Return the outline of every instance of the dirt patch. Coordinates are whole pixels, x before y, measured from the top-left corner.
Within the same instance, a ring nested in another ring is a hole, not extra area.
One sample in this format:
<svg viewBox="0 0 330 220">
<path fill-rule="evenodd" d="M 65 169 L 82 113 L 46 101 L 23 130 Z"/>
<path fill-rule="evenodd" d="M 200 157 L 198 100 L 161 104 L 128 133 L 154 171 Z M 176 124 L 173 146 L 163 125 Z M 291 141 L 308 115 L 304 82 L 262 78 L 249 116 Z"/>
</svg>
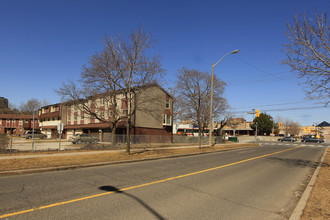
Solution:
<svg viewBox="0 0 330 220">
<path fill-rule="evenodd" d="M 316 181 L 310 197 L 304 210 L 301 220 L 321 220 L 330 219 L 330 149 L 328 149 L 320 170 Z"/>
<path fill-rule="evenodd" d="M 97 163 L 101 163 L 117 161 L 132 160 L 142 159 L 149 158 L 156 158 L 166 156 L 188 154 L 210 152 L 232 149 L 244 148 L 251 147 L 255 147 L 255 144 L 229 144 L 225 145 L 210 147 L 203 147 L 202 149 L 196 148 L 170 149 L 166 149 L 148 150 L 143 149 L 133 152 L 129 155 L 124 152 L 106 152 L 94 153 L 98 151 L 93 151 L 93 154 L 72 155 L 58 154 L 53 156 L 43 157 L 41 156 L 45 154 L 37 154 L 41 157 L 28 158 L 10 159 L 4 159 L 0 160 L 0 171 L 9 171 L 29 169 L 42 168 L 55 167 L 81 165 Z M 23 155 L 21 154 L 15 154 L 18 155 Z"/>
</svg>

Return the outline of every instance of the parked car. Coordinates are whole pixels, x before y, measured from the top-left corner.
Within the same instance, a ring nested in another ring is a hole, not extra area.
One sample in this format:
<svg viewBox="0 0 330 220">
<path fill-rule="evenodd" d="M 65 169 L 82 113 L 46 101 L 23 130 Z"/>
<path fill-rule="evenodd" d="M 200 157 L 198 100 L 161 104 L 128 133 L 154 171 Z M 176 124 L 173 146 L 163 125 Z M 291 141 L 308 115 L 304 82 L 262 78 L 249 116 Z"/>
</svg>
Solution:
<svg viewBox="0 0 330 220">
<path fill-rule="evenodd" d="M 99 140 L 88 134 L 77 134 L 73 135 L 70 139 L 70 140 L 73 144 L 90 143 L 97 143 Z"/>
<path fill-rule="evenodd" d="M 32 135 L 34 139 L 35 138 L 46 139 L 47 137 L 47 136 L 39 131 L 34 131 L 34 136 L 32 131 L 29 131 L 25 133 L 24 137 L 27 139 L 32 139 Z"/>
<path fill-rule="evenodd" d="M 295 142 L 298 140 L 292 137 L 285 137 L 283 138 L 279 138 L 278 141 L 283 142 L 284 141 Z"/>
<path fill-rule="evenodd" d="M 305 143 L 309 142 L 313 142 L 322 143 L 325 141 L 323 139 L 317 138 L 304 138 L 300 141 Z"/>
</svg>

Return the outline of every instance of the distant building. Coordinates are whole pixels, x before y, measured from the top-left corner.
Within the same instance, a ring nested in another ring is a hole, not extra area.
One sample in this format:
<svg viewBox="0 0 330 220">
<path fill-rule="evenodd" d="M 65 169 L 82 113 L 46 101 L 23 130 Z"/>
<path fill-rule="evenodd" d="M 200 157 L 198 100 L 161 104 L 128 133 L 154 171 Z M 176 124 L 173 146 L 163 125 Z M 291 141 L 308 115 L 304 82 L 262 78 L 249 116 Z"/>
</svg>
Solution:
<svg viewBox="0 0 330 220">
<path fill-rule="evenodd" d="M 8 99 L 4 98 L 5 97 L 0 97 L 0 108 L 6 108 L 7 110 L 8 106 Z"/>
<path fill-rule="evenodd" d="M 328 122 L 324 121 L 323 122 L 315 126 L 314 125 L 305 127 L 301 127 L 301 131 L 300 136 L 321 136 L 327 138 L 329 138 L 330 136 L 330 124 Z"/>
<path fill-rule="evenodd" d="M 319 127 L 330 127 L 330 123 L 326 122 L 327 121 L 323 121 L 323 122 L 316 126 Z"/>
<path fill-rule="evenodd" d="M 234 119 L 230 119 L 227 123 L 225 127 L 224 125 L 223 131 L 229 135 L 234 135 L 234 131 L 235 133 L 235 135 L 254 135 L 254 130 L 250 127 L 251 123 L 252 122 L 248 122 L 243 118 L 232 118 Z M 220 124 L 217 124 L 216 127 L 220 127 Z"/>
<path fill-rule="evenodd" d="M 0 114 L 0 134 L 8 134 L 19 135 L 17 136 L 23 135 L 25 131 L 27 131 L 32 130 L 33 126 L 33 115 L 29 115 L 11 114 Z M 35 129 L 38 130 L 39 128 L 38 121 L 39 120 L 35 119 Z"/>
</svg>

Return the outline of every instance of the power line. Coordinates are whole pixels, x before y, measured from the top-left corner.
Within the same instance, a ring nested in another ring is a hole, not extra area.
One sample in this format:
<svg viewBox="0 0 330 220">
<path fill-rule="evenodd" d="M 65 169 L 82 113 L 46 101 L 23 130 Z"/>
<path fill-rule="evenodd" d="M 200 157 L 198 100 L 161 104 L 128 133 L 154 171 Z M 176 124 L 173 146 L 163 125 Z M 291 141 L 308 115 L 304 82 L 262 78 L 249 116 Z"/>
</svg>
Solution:
<svg viewBox="0 0 330 220">
<path fill-rule="evenodd" d="M 250 84 L 267 83 L 273 83 L 275 81 L 280 81 L 292 79 L 293 79 L 297 78 L 293 76 L 289 77 L 287 77 L 283 79 L 273 79 L 269 78 L 267 79 L 263 79 L 247 81 L 229 81 L 228 85 L 226 86 L 241 86 L 243 84 L 247 85 Z"/>
<path fill-rule="evenodd" d="M 270 106 L 283 105 L 294 104 L 308 102 L 315 101 L 313 100 L 298 100 L 300 101 L 295 101 L 283 103 L 272 104 L 262 105 L 249 106 L 241 107 L 237 107 L 233 109 L 242 108 L 252 108 L 261 107 Z"/>
<path fill-rule="evenodd" d="M 237 80 L 231 80 L 227 82 L 239 82 L 243 81 L 250 80 L 252 76 L 250 76 L 246 78 L 235 79 Z M 290 73 L 292 71 L 284 71 L 282 72 L 274 73 L 272 74 L 281 75 L 286 73 Z M 270 79 L 269 76 L 264 76 L 264 80 Z M 271 79 L 274 79 L 274 77 L 271 77 Z M 247 74 L 242 74 L 245 75 L 249 75 Z M 259 79 L 261 78 L 259 77 L 258 77 Z"/>
<path fill-rule="evenodd" d="M 243 63 L 244 63 L 249 66 L 255 69 L 268 75 L 272 77 L 273 78 L 280 80 L 285 80 L 285 78 L 278 77 L 277 75 L 274 75 L 279 73 L 270 73 L 252 64 L 251 64 L 248 62 L 244 60 L 239 56 L 235 56 L 233 57 L 239 60 Z M 284 71 L 287 72 L 292 72 L 290 71 Z M 282 71 L 281 73 L 283 73 Z"/>
<path fill-rule="evenodd" d="M 295 107 L 291 108 L 275 109 L 270 109 L 260 110 L 263 112 L 267 112 L 282 111 L 300 110 L 309 109 L 315 109 L 328 108 L 325 106 L 308 106 L 304 107 Z M 236 111 L 233 113 L 244 113 L 248 111 L 246 111 Z"/>
</svg>

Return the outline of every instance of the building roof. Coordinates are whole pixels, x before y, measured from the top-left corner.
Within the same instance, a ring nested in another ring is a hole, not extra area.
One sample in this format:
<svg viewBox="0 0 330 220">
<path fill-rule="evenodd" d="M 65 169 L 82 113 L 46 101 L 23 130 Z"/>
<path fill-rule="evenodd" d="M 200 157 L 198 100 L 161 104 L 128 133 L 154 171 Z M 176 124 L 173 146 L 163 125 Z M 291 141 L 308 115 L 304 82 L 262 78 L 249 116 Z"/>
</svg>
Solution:
<svg viewBox="0 0 330 220">
<path fill-rule="evenodd" d="M 31 113 L 31 115 L 15 114 L 0 114 L 0 119 L 33 119 L 33 115 Z M 37 119 L 37 116 L 34 117 Z"/>
<path fill-rule="evenodd" d="M 157 87 L 161 90 L 167 95 L 174 100 L 176 99 L 161 86 L 157 83 L 150 83 L 142 86 L 136 86 L 131 88 L 131 89 L 136 91 L 139 90 L 146 88 L 155 87 Z M 100 97 L 105 94 L 109 94 L 107 93 L 98 93 L 100 94 L 95 94 L 95 95 L 84 98 L 77 100 L 68 100 L 61 103 L 53 104 L 54 105 L 67 104 L 65 105 L 75 104 L 75 102 L 81 102 L 90 98 L 95 98 Z M 115 91 L 110 92 L 113 94 L 121 94 L 125 92 L 125 90 L 123 89 L 119 89 Z M 40 108 L 43 108 L 48 106 L 44 106 Z M 49 106 L 51 106 L 50 104 Z"/>
<path fill-rule="evenodd" d="M 318 125 L 316 126 L 321 127 L 330 127 L 330 124 L 328 122 L 324 121 Z"/>
</svg>

